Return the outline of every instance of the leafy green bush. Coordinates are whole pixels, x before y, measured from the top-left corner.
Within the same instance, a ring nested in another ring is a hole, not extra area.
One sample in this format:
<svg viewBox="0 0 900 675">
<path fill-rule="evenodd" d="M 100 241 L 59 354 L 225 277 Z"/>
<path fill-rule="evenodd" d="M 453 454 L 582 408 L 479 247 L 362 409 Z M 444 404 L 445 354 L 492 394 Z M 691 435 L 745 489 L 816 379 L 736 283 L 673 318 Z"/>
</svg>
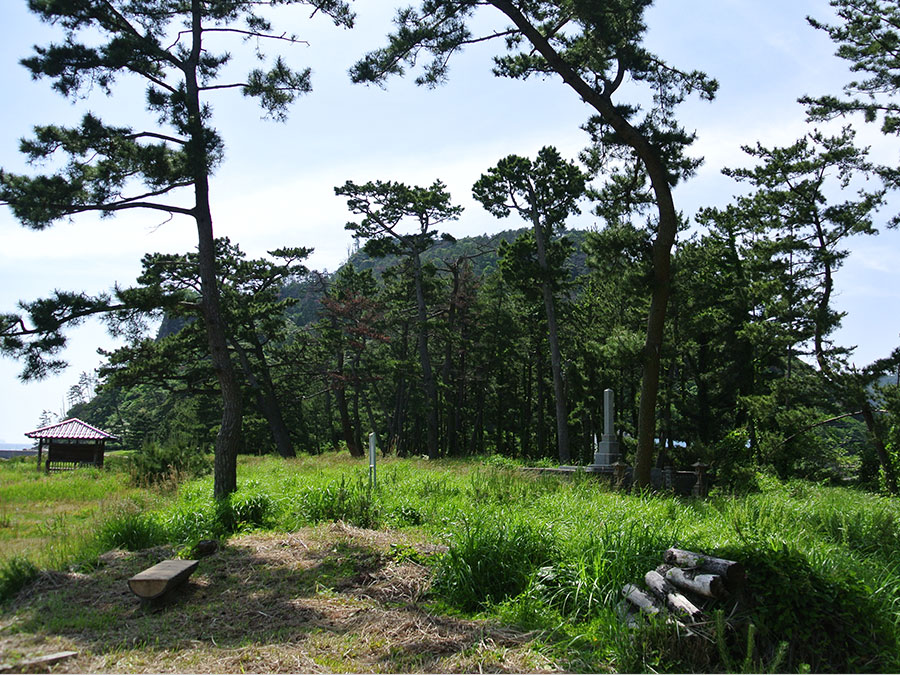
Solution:
<svg viewBox="0 0 900 675">
<path fill-rule="evenodd" d="M 748 617 L 758 628 L 757 657 L 764 662 L 775 662 L 783 643 L 787 643 L 786 664 L 793 669 L 809 668 L 814 672 L 896 672 L 900 666 L 900 646 L 896 629 L 891 619 L 892 611 L 884 602 L 890 602 L 872 591 L 848 565 L 831 565 L 825 570 L 813 566 L 808 556 L 783 540 L 771 539 L 748 543 L 746 548 L 722 551 L 726 556 L 746 561 L 747 577 L 745 596 L 749 601 Z"/>
<path fill-rule="evenodd" d="M 510 469 L 510 470 L 519 468 L 522 464 L 514 459 L 500 454 L 491 454 L 486 456 L 482 459 L 482 463 L 487 466 L 494 467 L 500 469 Z"/>
<path fill-rule="evenodd" d="M 716 444 L 711 459 L 711 466 L 715 472 L 715 486 L 717 490 L 733 493 L 745 493 L 758 490 L 759 486 L 756 479 L 758 468 L 757 464 L 752 457 L 749 448 L 749 436 L 745 428 L 733 430 Z"/>
<path fill-rule="evenodd" d="M 35 579 L 39 572 L 38 568 L 27 558 L 20 556 L 15 556 L 5 561 L 0 567 L 0 603 L 10 599 L 26 585 Z"/>
<path fill-rule="evenodd" d="M 395 504 L 385 516 L 385 520 L 397 527 L 418 526 L 425 522 L 425 517 L 420 509 L 413 505 L 407 500 L 403 500 L 400 504 Z"/>
<path fill-rule="evenodd" d="M 127 458 L 127 469 L 133 483 L 137 485 L 156 485 L 168 480 L 173 480 L 176 484 L 187 478 L 205 475 L 211 471 L 212 465 L 208 456 L 194 446 L 182 441 L 166 444 L 150 441 L 144 444 L 141 449 Z"/>
<path fill-rule="evenodd" d="M 274 511 L 275 502 L 268 494 L 260 492 L 238 492 L 232 494 L 226 499 L 217 502 L 216 509 L 218 521 L 226 533 L 232 533 L 248 529 L 263 527 Z"/>
</svg>

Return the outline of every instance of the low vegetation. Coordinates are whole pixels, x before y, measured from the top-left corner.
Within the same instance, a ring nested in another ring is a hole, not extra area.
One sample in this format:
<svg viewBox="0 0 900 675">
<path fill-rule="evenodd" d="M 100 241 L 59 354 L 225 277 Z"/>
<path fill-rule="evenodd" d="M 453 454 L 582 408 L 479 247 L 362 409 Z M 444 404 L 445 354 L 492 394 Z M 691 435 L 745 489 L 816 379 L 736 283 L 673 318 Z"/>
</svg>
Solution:
<svg viewBox="0 0 900 675">
<path fill-rule="evenodd" d="M 206 626 L 212 610 L 223 619 L 203 639 L 224 643 L 208 660 L 185 662 L 185 669 L 265 671 L 287 666 L 289 647 L 316 627 L 266 603 L 333 603 L 342 613 L 368 602 L 375 623 L 403 607 L 410 625 L 427 625 L 427 647 L 399 658 L 406 635 L 369 645 L 367 654 L 349 649 L 331 633 L 313 653 L 319 668 L 336 671 L 454 669 L 606 671 L 693 671 L 892 672 L 900 668 L 900 507 L 896 500 L 852 490 L 757 476 L 761 491 L 744 496 L 717 495 L 703 501 L 660 494 L 633 495 L 616 492 L 584 475 L 565 478 L 521 472 L 506 461 L 439 461 L 385 459 L 379 466 L 377 490 L 370 489 L 365 467 L 343 454 L 290 459 L 244 458 L 239 489 L 226 501 L 213 501 L 209 475 L 152 490 L 129 487 L 124 469 L 41 475 L 30 465 L 3 463 L 0 496 L 6 512 L 0 582 L 3 600 L 0 645 L 21 645 L 25 636 L 52 635 L 78 645 L 95 660 L 78 662 L 81 668 L 145 670 L 189 646 L 163 626 L 152 629 L 167 643 L 157 648 L 117 626 L 139 607 L 124 587 L 124 579 L 156 556 L 190 556 L 198 540 L 218 539 L 223 547 L 204 563 L 181 609 Z M 660 621 L 648 621 L 636 629 L 626 627 L 617 609 L 623 584 L 640 580 L 670 545 L 743 561 L 749 574 L 743 594 L 688 635 Z M 75 579 L 91 579 L 104 592 L 103 611 L 87 628 L 84 609 L 68 605 L 58 589 Z M 452 661 L 437 643 L 437 622 L 468 635 L 476 628 L 492 638 L 495 649 L 461 638 L 451 646 Z M 259 605 L 258 622 L 248 622 L 242 638 L 229 638 L 230 613 L 243 617 L 242 599 Z M 403 574 L 418 585 L 396 597 L 381 588 L 398 565 L 410 565 Z M 255 650 L 255 662 L 219 660 L 236 648 Z M 367 632 L 357 624 L 340 632 L 344 640 Z M 274 594 L 249 589 L 287 585 Z M 35 527 L 40 517 L 58 524 Z"/>
</svg>

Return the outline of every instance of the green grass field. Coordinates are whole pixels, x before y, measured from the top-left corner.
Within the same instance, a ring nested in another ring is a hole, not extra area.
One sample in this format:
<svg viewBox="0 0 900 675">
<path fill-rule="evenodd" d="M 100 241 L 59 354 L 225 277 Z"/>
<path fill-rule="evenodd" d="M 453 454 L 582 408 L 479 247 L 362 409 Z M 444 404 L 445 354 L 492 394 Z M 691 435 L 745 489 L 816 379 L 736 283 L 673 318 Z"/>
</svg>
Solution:
<svg viewBox="0 0 900 675">
<path fill-rule="evenodd" d="M 391 551 L 339 558 L 345 561 L 410 561 L 428 570 L 429 590 L 417 600 L 432 615 L 482 621 L 528 633 L 530 652 L 568 671 L 688 671 L 897 672 L 900 668 L 900 509 L 898 501 L 852 490 L 762 478 L 763 491 L 743 497 L 715 496 L 706 500 L 618 493 L 583 475 L 566 478 L 526 474 L 500 461 L 385 460 L 379 463 L 377 491 L 368 489 L 367 467 L 343 454 L 285 459 L 241 458 L 238 492 L 225 504 L 212 501 L 212 477 L 199 478 L 163 491 L 131 487 L 125 473 L 111 470 L 42 475 L 29 465 L 0 464 L 0 576 L 9 579 L 5 615 L 18 613 L 15 579 L 32 577 L 36 568 L 64 569 L 72 564 L 89 574 L 100 553 L 112 549 L 140 550 L 169 545 L 175 555 L 188 556 L 198 539 L 234 540 L 249 533 L 290 533 L 331 522 L 394 534 Z M 639 629 L 626 628 L 617 610 L 624 583 L 635 583 L 660 562 L 663 550 L 675 546 L 743 562 L 748 580 L 740 600 L 709 611 L 709 621 L 689 637 L 661 621 L 649 621 Z M 363 662 L 333 658 L 327 670 L 370 669 Z M 438 553 L 423 555 L 417 546 L 424 541 L 443 546 Z M 416 670 L 415 662 L 392 661 L 394 669 Z M 76 631 L 64 621 L 48 632 Z M 316 582 L 325 594 L 336 585 Z M 331 574 L 344 573 L 339 559 Z"/>
</svg>

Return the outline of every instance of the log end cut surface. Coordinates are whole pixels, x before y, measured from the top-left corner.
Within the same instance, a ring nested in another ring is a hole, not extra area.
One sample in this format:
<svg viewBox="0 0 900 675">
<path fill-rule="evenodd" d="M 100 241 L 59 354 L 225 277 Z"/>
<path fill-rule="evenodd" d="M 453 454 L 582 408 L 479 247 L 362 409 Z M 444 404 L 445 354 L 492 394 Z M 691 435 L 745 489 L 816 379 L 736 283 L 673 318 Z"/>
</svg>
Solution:
<svg viewBox="0 0 900 675">
<path fill-rule="evenodd" d="M 199 561 L 195 560 L 165 560 L 139 573 L 128 580 L 129 587 L 136 595 L 143 599 L 153 599 L 159 597 L 169 590 L 185 581 L 196 569 Z"/>
</svg>

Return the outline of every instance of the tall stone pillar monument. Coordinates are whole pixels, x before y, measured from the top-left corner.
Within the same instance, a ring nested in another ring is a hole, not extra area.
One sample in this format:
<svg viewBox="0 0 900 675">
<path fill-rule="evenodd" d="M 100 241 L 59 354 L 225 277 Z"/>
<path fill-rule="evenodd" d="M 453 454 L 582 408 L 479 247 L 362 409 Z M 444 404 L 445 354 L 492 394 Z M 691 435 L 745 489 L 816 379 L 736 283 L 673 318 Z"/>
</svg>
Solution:
<svg viewBox="0 0 900 675">
<path fill-rule="evenodd" d="M 597 450 L 594 454 L 594 466 L 610 466 L 619 460 L 619 447 L 614 428 L 614 398 L 612 389 L 608 388 L 604 392 L 604 431 L 601 441 L 597 446 Z"/>
</svg>

